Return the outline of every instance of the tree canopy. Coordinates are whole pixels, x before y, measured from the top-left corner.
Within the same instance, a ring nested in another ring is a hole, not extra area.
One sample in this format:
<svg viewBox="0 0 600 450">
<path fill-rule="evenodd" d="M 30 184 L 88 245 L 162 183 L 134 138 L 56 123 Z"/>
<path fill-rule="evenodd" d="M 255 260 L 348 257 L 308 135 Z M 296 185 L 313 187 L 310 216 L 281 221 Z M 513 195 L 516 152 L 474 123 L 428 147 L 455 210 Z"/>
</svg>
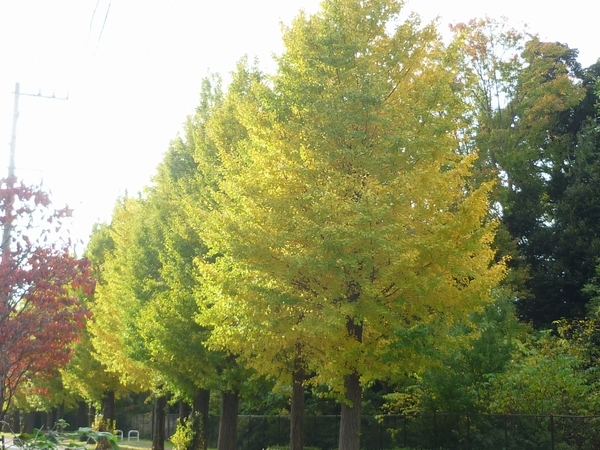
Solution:
<svg viewBox="0 0 600 450">
<path fill-rule="evenodd" d="M 79 295 L 90 295 L 95 287 L 90 275 L 90 266 L 88 260 L 79 260 L 70 254 L 70 243 L 59 235 L 63 220 L 70 215 L 69 209 L 53 210 L 47 193 L 36 187 L 28 186 L 11 178 L 0 181 L 0 201 L 1 223 L 4 228 L 4 237 L 1 250 L 0 273 L 0 355 L 0 420 L 3 418 L 19 385 L 27 380 L 53 377 L 57 369 L 68 362 L 72 354 L 71 344 L 78 339 L 88 312 L 79 299 Z"/>
<path fill-rule="evenodd" d="M 361 385 L 390 375 L 389 360 L 401 358 L 409 365 L 414 360 L 410 350 L 398 353 L 405 331 L 430 321 L 451 322 L 490 301 L 492 289 L 502 277 L 503 264 L 494 262 L 493 242 L 495 223 L 488 215 L 490 183 L 470 183 L 474 155 L 463 154 L 466 107 L 458 80 L 457 55 L 443 45 L 432 25 L 423 26 L 414 16 L 399 24 L 400 3 L 392 1 L 341 1 L 324 2 L 322 11 L 310 17 L 300 14 L 284 34 L 285 52 L 278 59 L 278 72 L 267 80 L 244 66 L 239 67 L 222 109 L 232 113 L 237 125 L 227 129 L 235 138 L 216 143 L 219 175 L 212 196 L 215 206 L 206 217 L 200 234 L 217 261 L 200 264 L 208 320 L 214 328 L 211 339 L 253 358 L 267 358 L 262 367 L 272 366 L 278 353 L 291 360 L 299 347 L 306 367 L 339 393 L 342 404 L 341 448 L 358 448 L 358 417 L 360 413 Z M 217 113 L 214 128 L 225 128 L 225 123 Z"/>
<path fill-rule="evenodd" d="M 75 351 L 70 367 L 62 371 L 65 384 L 90 398 L 135 384 L 158 398 L 155 418 L 164 412 L 166 398 L 191 402 L 194 411 L 177 433 L 186 450 L 204 449 L 210 392 L 220 391 L 222 402 L 218 449 L 233 450 L 239 404 L 251 392 L 289 398 L 291 450 L 303 449 L 305 402 L 321 413 L 341 413 L 338 442 L 341 449 L 360 449 L 360 412 L 410 412 L 576 414 L 597 412 L 598 301 L 600 264 L 599 218 L 600 64 L 581 68 L 576 50 L 489 18 L 453 25 L 453 40 L 444 42 L 435 23 L 424 23 L 415 15 L 405 14 L 403 1 L 392 0 L 325 0 L 317 14 L 300 13 L 283 31 L 284 50 L 271 74 L 243 57 L 227 81 L 215 74 L 203 79 L 199 104 L 168 148 L 151 184 L 142 194 L 118 200 L 110 223 L 96 226 L 87 251 L 98 286 L 89 303 L 93 318 L 76 302 L 68 303 L 70 325 L 60 342 L 71 342 L 87 316 L 87 331 L 78 345 L 63 347 L 58 359 L 63 362 Z M 48 271 L 30 272 L 63 257 L 59 246 L 40 254 L 27 233 L 15 234 L 12 243 L 3 247 L 2 269 L 12 286 L 6 296 L 11 320 L 42 310 L 33 294 L 22 295 L 37 276 L 56 299 L 88 291 L 90 265 L 69 260 L 48 283 Z M 25 226 L 47 200 L 22 187 L 4 220 Z M 93 371 L 107 372 L 107 376 L 90 378 Z M 3 336 L 0 349 L 11 347 Z"/>
</svg>

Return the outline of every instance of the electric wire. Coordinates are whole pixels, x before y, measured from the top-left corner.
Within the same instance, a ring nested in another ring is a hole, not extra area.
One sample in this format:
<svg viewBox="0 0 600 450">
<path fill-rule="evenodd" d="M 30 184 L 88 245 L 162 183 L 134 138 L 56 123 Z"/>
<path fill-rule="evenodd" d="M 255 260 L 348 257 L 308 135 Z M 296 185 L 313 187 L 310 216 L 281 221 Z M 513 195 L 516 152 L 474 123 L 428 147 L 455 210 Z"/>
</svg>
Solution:
<svg viewBox="0 0 600 450">
<path fill-rule="evenodd" d="M 107 20 L 110 10 L 111 5 L 111 1 L 109 1 L 109 2 L 104 19 L 100 32 L 97 43 L 95 52 L 94 53 L 94 57 L 95 57 L 99 47 L 99 45 L 101 41 L 103 33 Z"/>
<path fill-rule="evenodd" d="M 94 19 L 100 0 L 97 0 L 96 4 L 91 17 L 88 34 L 86 39 L 85 44 L 88 42 L 91 35 Z"/>
</svg>

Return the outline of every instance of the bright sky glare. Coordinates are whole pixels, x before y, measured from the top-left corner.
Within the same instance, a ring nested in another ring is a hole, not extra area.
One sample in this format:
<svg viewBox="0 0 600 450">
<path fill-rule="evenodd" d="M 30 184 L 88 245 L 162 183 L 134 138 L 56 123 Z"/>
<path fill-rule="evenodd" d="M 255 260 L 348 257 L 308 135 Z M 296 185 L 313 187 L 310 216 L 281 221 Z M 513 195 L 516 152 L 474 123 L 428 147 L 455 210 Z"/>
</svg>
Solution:
<svg viewBox="0 0 600 450">
<path fill-rule="evenodd" d="M 21 96 L 16 145 L 16 174 L 32 183 L 41 183 L 50 190 L 56 207 L 66 204 L 75 209 L 72 234 L 76 240 L 87 241 L 94 221 L 109 221 L 116 199 L 126 193 L 135 194 L 149 183 L 170 141 L 181 131 L 183 122 L 197 105 L 201 79 L 211 71 L 227 75 L 243 55 L 257 58 L 264 69 L 273 70 L 272 54 L 281 52 L 280 23 L 289 24 L 300 8 L 310 13 L 317 11 L 319 0 L 4 0 L 0 4 L 0 168 L 8 164 L 15 82 L 20 82 L 21 92 L 70 98 L 63 101 Z M 411 0 L 404 9 L 419 13 L 427 21 L 439 16 L 442 26 L 486 15 L 493 17 L 506 16 L 515 25 L 526 24 L 543 39 L 562 42 L 580 50 L 580 63 L 590 66 L 600 55 L 595 35 L 600 6 L 590 0 L 572 0 L 568 3 L 536 0 Z"/>
</svg>

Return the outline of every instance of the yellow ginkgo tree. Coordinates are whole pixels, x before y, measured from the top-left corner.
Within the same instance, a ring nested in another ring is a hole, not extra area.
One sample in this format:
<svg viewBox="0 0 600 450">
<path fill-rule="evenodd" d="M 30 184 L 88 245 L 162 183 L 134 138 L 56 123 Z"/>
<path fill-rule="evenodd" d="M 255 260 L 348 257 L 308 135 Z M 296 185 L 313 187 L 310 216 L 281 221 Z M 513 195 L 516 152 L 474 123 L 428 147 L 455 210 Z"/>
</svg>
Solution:
<svg viewBox="0 0 600 450">
<path fill-rule="evenodd" d="M 211 340 L 251 359 L 261 371 L 294 373 L 294 385 L 302 386 L 304 370 L 316 374 L 316 381 L 327 383 L 341 399 L 340 449 L 358 450 L 362 389 L 369 381 L 386 378 L 399 368 L 407 368 L 419 358 L 404 341 L 411 328 L 434 322 L 440 327 L 486 304 L 503 273 L 503 265 L 494 263 L 492 242 L 496 223 L 489 219 L 488 184 L 470 184 L 474 154 L 464 151 L 466 105 L 452 50 L 443 45 L 433 25 L 422 25 L 416 16 L 400 21 L 401 2 L 390 0 L 325 0 L 319 13 L 311 16 L 300 14 L 284 33 L 285 48 L 273 77 L 248 76 L 242 67 L 236 77 L 247 79 L 244 89 L 234 82 L 223 107 L 229 115 L 217 114 L 205 130 L 209 136 L 233 123 L 244 132 L 235 139 L 215 139 L 217 182 L 210 190 L 211 208 L 202 210 L 202 238 L 216 259 L 199 264 L 204 312 L 200 320 L 214 327 Z"/>
</svg>

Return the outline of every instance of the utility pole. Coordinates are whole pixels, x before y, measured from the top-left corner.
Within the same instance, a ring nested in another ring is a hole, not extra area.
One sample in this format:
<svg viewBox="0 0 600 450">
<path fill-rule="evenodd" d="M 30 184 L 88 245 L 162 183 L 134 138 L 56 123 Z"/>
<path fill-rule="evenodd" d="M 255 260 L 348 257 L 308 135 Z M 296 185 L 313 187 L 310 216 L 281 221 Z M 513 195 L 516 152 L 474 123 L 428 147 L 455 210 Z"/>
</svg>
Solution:
<svg viewBox="0 0 600 450">
<path fill-rule="evenodd" d="M 16 82 L 14 93 L 14 103 L 12 127 L 8 173 L 8 177 L 6 181 L 6 185 L 8 193 L 8 197 L 6 200 L 4 215 L 4 223 L 2 240 L 0 246 L 1 254 L 10 249 L 10 236 L 12 229 L 12 212 L 14 200 L 14 195 L 12 191 L 16 182 L 15 173 L 15 163 L 16 141 L 17 123 L 19 115 L 19 97 L 23 95 L 28 96 L 49 99 L 64 100 L 68 100 L 68 94 L 65 98 L 57 97 L 54 93 L 50 96 L 41 94 L 41 90 L 36 94 L 20 92 L 20 83 Z"/>
<path fill-rule="evenodd" d="M 10 145 L 10 155 L 9 159 L 8 174 L 9 182 L 10 184 L 10 179 L 14 177 L 15 167 L 15 160 L 16 138 L 17 124 L 19 113 L 19 103 L 20 89 L 20 85 L 18 82 L 15 84 L 14 99 L 14 105 L 13 114 L 12 129 Z M 4 244 L 4 238 L 3 241 Z"/>
</svg>

